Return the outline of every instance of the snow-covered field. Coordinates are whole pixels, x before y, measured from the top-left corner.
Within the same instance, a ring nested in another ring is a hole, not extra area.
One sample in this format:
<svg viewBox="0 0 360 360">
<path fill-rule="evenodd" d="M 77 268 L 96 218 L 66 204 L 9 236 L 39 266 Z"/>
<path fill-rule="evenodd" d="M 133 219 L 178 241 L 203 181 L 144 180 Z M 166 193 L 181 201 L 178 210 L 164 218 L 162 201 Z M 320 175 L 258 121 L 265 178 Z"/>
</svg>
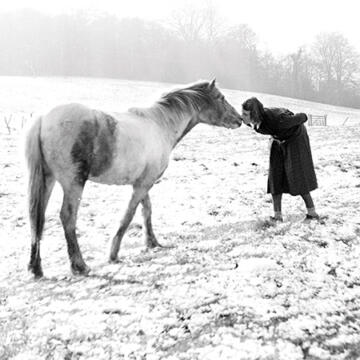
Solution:
<svg viewBox="0 0 360 360">
<path fill-rule="evenodd" d="M 42 249 L 44 279 L 35 282 L 27 272 L 30 244 L 26 207 L 26 181 L 20 156 L 21 128 L 14 115 L 11 135 L 4 124 L 0 123 L 0 359 L 147 359 L 215 359 L 285 359 L 360 359 L 360 124 L 360 111 L 262 94 L 257 95 L 268 106 L 284 106 L 294 110 L 328 115 L 330 127 L 308 127 L 320 187 L 313 194 L 319 213 L 329 216 L 325 223 L 303 223 L 304 211 L 301 199 L 288 196 L 284 198 L 285 223 L 273 225 L 266 221 L 272 207 L 269 196 L 265 194 L 268 159 L 268 138 L 253 133 L 247 127 L 231 130 L 198 125 L 176 148 L 171 162 L 160 183 L 151 190 L 154 229 L 161 243 L 169 247 L 146 252 L 141 233 L 141 217 L 139 212 L 123 241 L 120 252 L 121 264 L 107 263 L 109 247 L 130 194 L 130 188 L 87 183 L 79 214 L 78 226 L 79 240 L 85 260 L 92 270 L 88 277 L 74 277 L 70 273 L 65 241 L 58 214 L 61 203 L 61 190 L 56 188 L 49 205 Z M 172 85 L 103 79 L 43 78 L 0 78 L 0 114 L 27 114 L 46 110 L 57 104 L 76 101 L 105 110 L 118 111 L 132 106 L 149 104 Z M 237 108 L 252 93 L 224 90 L 230 102 Z M 353 120 L 352 126 L 340 126 L 347 116 Z"/>
</svg>

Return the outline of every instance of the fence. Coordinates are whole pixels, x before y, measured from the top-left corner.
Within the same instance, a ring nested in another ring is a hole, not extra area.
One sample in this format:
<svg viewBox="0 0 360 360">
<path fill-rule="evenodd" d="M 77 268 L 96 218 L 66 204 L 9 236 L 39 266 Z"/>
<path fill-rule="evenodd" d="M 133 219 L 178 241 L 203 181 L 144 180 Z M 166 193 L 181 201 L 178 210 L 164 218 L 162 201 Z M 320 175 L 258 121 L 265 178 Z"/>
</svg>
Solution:
<svg viewBox="0 0 360 360">
<path fill-rule="evenodd" d="M 323 115 L 320 115 L 308 114 L 308 125 L 311 126 L 326 126 L 327 124 L 327 114 Z"/>
</svg>

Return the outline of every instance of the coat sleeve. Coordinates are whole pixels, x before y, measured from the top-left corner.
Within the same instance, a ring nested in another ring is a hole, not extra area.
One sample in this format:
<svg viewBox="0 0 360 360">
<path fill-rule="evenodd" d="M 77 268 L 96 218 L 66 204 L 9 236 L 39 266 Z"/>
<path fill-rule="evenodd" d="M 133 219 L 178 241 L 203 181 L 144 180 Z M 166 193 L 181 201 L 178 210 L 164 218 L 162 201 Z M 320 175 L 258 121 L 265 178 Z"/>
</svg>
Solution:
<svg viewBox="0 0 360 360">
<path fill-rule="evenodd" d="M 292 127 L 300 125 L 304 123 L 308 120 L 307 115 L 304 113 L 300 113 L 294 114 L 290 112 L 285 112 L 278 117 L 278 126 L 279 130 L 292 128 Z"/>
</svg>

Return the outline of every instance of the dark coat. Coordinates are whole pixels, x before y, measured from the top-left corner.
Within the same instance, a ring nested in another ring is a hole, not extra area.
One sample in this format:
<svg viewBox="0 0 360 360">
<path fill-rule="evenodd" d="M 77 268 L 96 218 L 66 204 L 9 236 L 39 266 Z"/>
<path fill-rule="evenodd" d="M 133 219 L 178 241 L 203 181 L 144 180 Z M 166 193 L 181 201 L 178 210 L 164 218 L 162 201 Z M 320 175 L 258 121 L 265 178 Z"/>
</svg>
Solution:
<svg viewBox="0 0 360 360">
<path fill-rule="evenodd" d="M 317 188 L 317 181 L 313 163 L 309 139 L 306 128 L 304 124 L 307 120 L 307 115 L 303 113 L 293 114 L 290 110 L 279 108 L 265 108 L 265 114 L 259 127 L 254 129 L 259 133 L 271 135 L 273 139 L 270 152 L 270 161 L 267 192 L 272 194 L 289 193 L 292 195 L 299 195 L 308 193 Z"/>
</svg>

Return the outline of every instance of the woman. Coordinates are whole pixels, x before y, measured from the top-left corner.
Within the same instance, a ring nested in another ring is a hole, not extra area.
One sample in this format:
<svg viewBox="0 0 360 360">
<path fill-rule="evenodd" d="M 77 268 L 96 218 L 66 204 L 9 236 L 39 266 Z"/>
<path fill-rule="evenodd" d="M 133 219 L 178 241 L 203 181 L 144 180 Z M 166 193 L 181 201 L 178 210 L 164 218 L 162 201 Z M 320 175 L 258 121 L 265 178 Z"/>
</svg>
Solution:
<svg viewBox="0 0 360 360">
<path fill-rule="evenodd" d="M 304 124 L 307 120 L 306 114 L 300 113 L 294 115 L 291 111 L 281 108 L 264 108 L 262 104 L 257 98 L 253 97 L 245 101 L 242 106 L 242 111 L 243 121 L 249 126 L 253 125 L 255 131 L 259 133 L 272 136 L 272 141 L 270 153 L 270 166 L 269 170 L 267 192 L 272 194 L 274 211 L 274 215 L 270 220 L 279 221 L 283 221 L 281 206 L 282 194 L 288 193 L 294 196 L 299 194 L 303 199 L 307 209 L 306 220 L 320 220 L 319 216 L 316 211 L 310 192 L 317 188 L 317 181 L 312 158 L 309 138 Z"/>
</svg>

